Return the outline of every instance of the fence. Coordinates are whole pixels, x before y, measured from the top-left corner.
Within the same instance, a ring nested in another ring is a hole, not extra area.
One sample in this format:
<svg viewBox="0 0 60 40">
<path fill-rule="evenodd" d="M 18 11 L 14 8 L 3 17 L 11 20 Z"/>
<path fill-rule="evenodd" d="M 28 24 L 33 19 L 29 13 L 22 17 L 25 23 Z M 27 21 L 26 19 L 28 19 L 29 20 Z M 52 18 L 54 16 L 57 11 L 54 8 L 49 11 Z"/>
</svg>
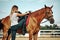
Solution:
<svg viewBox="0 0 60 40">
<path fill-rule="evenodd" d="M 38 34 L 38 37 L 56 37 L 56 36 L 60 37 L 60 30 L 40 30 Z M 1 35 L 3 35 L 2 30 L 0 33 L 0 37 L 4 37 Z M 23 37 L 22 35 L 17 34 L 17 37 Z M 28 35 L 27 33 L 24 37 L 28 37 Z"/>
</svg>

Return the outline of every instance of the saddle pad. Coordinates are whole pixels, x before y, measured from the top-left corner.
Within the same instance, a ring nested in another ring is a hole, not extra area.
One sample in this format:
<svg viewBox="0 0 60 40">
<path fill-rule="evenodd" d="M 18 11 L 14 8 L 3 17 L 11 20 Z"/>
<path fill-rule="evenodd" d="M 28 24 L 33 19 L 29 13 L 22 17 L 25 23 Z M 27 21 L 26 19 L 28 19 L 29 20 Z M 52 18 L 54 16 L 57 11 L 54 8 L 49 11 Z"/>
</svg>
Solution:
<svg viewBox="0 0 60 40">
<path fill-rule="evenodd" d="M 29 22 L 30 17 L 29 15 L 26 21 L 26 26 L 27 26 Z"/>
</svg>

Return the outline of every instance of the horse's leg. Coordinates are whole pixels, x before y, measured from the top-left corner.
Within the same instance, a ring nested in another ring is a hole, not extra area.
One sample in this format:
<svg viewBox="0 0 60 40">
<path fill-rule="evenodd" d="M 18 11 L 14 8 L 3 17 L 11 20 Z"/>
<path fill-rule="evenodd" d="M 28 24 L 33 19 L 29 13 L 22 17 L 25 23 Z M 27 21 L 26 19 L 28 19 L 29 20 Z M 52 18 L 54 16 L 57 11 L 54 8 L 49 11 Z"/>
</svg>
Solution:
<svg viewBox="0 0 60 40">
<path fill-rule="evenodd" d="M 11 36 L 11 30 L 9 28 L 8 33 L 7 40 L 10 40 Z"/>
<path fill-rule="evenodd" d="M 9 35 L 7 40 L 10 40 L 11 36 L 11 34 Z"/>
<path fill-rule="evenodd" d="M 29 32 L 29 40 L 32 40 L 33 32 Z"/>
<path fill-rule="evenodd" d="M 6 29 L 7 30 L 3 30 L 3 36 L 2 40 L 6 40 L 7 38 L 8 33 L 7 35 L 8 30 Z"/>
<path fill-rule="evenodd" d="M 33 35 L 34 40 L 37 40 L 38 34 L 39 33 L 37 33 Z"/>
</svg>

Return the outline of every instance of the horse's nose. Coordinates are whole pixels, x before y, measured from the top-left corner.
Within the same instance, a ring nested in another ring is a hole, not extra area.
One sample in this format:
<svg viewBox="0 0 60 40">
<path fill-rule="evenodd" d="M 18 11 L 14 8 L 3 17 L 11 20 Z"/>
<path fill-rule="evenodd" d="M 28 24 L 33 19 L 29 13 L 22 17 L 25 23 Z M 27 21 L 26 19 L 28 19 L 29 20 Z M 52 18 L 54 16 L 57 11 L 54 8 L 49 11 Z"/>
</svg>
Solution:
<svg viewBox="0 0 60 40">
<path fill-rule="evenodd" d="M 50 22 L 52 25 L 54 23 L 54 19 L 51 19 Z"/>
</svg>

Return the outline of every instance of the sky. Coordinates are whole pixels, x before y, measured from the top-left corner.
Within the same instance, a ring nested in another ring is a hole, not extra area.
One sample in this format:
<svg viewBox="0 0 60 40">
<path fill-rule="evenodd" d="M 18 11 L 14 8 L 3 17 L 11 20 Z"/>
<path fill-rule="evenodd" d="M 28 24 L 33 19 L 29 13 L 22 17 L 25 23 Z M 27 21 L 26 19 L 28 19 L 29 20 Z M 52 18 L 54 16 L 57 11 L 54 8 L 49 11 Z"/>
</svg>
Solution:
<svg viewBox="0 0 60 40">
<path fill-rule="evenodd" d="M 21 11 L 23 13 L 27 11 L 32 11 L 32 12 L 37 10 L 43 8 L 45 4 L 48 6 L 52 6 L 53 4 L 53 8 L 52 9 L 55 21 L 55 24 L 58 24 L 60 27 L 60 0 L 0 0 L 0 19 L 4 18 L 10 14 L 11 8 L 13 5 L 17 5 L 19 7 L 19 11 Z M 40 25 L 50 25 L 50 23 L 48 22 L 44 23 Z M 45 20 L 46 19 L 42 20 L 45 21 Z"/>
</svg>

